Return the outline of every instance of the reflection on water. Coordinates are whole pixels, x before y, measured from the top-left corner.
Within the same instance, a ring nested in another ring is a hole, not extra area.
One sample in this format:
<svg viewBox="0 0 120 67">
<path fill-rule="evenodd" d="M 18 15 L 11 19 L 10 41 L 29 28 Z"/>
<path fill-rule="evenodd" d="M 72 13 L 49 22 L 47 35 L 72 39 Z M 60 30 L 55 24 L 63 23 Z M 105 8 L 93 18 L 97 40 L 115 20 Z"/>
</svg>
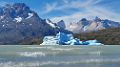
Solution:
<svg viewBox="0 0 120 67">
<path fill-rule="evenodd" d="M 0 67 L 115 67 L 119 65 L 120 65 L 120 47 L 118 46 L 0 46 Z"/>
</svg>

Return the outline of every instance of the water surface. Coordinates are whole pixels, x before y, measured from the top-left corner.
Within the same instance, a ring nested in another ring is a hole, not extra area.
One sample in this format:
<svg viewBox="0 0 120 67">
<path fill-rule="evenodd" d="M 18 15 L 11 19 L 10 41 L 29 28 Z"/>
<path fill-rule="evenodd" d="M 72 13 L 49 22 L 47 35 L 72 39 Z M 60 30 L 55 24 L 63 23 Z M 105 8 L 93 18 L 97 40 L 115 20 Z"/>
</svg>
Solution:
<svg viewBox="0 0 120 67">
<path fill-rule="evenodd" d="M 17 45 L 15 46 L 9 45 L 7 46 L 0 46 L 0 67 L 116 67 L 120 66 L 120 46 L 45 46 L 35 45 L 29 46 L 31 45 L 25 46 Z"/>
</svg>

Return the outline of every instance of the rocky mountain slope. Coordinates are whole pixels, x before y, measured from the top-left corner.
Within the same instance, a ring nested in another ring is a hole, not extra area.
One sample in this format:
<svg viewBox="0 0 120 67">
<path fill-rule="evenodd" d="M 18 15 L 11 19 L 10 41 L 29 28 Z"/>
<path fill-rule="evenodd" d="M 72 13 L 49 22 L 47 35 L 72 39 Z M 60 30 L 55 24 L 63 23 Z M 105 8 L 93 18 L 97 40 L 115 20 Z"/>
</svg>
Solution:
<svg viewBox="0 0 120 67">
<path fill-rule="evenodd" d="M 14 4 L 7 4 L 5 5 L 6 6 L 0 7 L 0 44 L 32 44 L 30 43 L 38 40 L 39 40 L 43 37 L 49 35 L 53 35 L 60 31 L 64 31 L 67 32 L 66 30 L 56 27 L 52 27 L 49 22 L 48 24 L 46 21 L 46 19 L 42 19 L 38 16 L 36 12 L 32 11 L 28 6 L 23 3 L 16 3 Z"/>
</svg>

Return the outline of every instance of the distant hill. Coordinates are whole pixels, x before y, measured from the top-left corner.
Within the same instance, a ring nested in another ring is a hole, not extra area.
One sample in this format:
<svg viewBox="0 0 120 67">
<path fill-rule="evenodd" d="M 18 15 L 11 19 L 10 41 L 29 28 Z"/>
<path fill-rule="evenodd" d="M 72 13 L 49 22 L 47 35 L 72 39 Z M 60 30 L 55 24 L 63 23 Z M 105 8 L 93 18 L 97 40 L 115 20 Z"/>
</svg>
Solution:
<svg viewBox="0 0 120 67">
<path fill-rule="evenodd" d="M 120 27 L 118 28 L 112 28 L 101 30 L 95 32 L 85 33 L 74 34 L 75 37 L 79 38 L 84 41 L 85 40 L 90 40 L 95 39 L 106 45 L 120 45 Z"/>
</svg>

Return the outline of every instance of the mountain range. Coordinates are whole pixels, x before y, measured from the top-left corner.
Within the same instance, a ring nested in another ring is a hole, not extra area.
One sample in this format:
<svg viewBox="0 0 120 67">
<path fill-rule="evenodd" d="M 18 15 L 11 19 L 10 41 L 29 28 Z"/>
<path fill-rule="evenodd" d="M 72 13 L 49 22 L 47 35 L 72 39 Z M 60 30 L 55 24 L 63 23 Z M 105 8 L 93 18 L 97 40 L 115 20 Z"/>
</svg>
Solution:
<svg viewBox="0 0 120 67">
<path fill-rule="evenodd" d="M 44 36 L 54 35 L 59 32 L 70 33 L 75 33 L 86 32 L 95 31 L 108 28 L 116 27 L 120 27 L 120 23 L 105 19 L 106 20 L 101 19 L 97 17 L 93 20 L 88 20 L 85 18 L 84 18 L 79 21 L 75 23 L 70 23 L 68 27 L 66 24 L 67 23 L 63 21 L 65 20 L 58 21 L 57 23 L 52 22 L 50 19 L 44 19 L 40 18 L 36 12 L 31 10 L 26 4 L 22 3 L 16 3 L 14 4 L 7 4 L 4 6 L 0 7 L 0 44 L 31 44 L 35 42 L 41 41 Z"/>
<path fill-rule="evenodd" d="M 13 4 L 7 4 L 4 6 L 0 7 L 0 44 L 16 44 L 24 42 L 30 42 L 37 38 L 39 39 L 45 37 L 43 36 L 54 35 L 60 31 L 66 32 L 66 33 L 70 31 L 68 31 L 58 27 L 57 26 L 53 27 L 55 24 L 50 22 L 50 19 L 49 22 L 46 22 L 49 20 L 43 19 L 41 19 L 36 12 L 32 11 L 28 6 L 23 3 L 17 3 Z"/>
<path fill-rule="evenodd" d="M 66 29 L 74 33 L 80 33 L 89 32 L 101 30 L 105 29 L 112 28 L 120 27 L 120 22 L 117 22 L 106 19 L 102 19 L 98 17 L 94 17 L 96 18 L 92 20 L 88 20 L 85 18 L 83 18 L 77 22 L 73 22 L 68 24 L 69 25 L 64 25 L 68 23 L 67 21 L 67 23 L 63 21 L 65 20 L 61 20 L 60 22 L 58 22 L 59 24 L 57 25 L 61 26 Z M 61 25 L 60 23 L 61 21 L 62 23 Z"/>
</svg>

